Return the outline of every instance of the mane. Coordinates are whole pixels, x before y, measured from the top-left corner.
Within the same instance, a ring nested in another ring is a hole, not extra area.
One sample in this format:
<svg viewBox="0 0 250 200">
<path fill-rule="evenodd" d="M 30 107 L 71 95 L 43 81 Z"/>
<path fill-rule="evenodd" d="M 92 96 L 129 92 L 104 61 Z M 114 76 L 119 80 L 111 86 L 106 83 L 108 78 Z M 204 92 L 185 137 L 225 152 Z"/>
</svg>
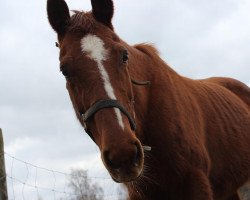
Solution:
<svg viewBox="0 0 250 200">
<path fill-rule="evenodd" d="M 92 12 L 86 12 L 73 10 L 72 12 L 74 13 L 71 17 L 69 24 L 68 30 L 71 31 L 76 32 L 74 31 L 88 32 L 92 32 L 92 31 L 94 27 L 94 23 L 95 21 L 92 15 Z"/>
<path fill-rule="evenodd" d="M 159 52 L 158 51 L 154 46 L 153 44 L 143 43 L 139 44 L 134 45 L 135 48 L 142 52 L 151 57 L 159 56 Z"/>
</svg>

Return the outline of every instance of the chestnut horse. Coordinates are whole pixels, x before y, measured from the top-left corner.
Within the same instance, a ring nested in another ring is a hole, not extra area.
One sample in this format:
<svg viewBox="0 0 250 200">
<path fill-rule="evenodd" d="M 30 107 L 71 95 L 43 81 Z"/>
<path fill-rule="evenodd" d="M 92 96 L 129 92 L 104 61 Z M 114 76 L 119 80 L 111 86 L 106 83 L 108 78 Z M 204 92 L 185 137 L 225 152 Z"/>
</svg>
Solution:
<svg viewBox="0 0 250 200">
<path fill-rule="evenodd" d="M 236 80 L 228 78 L 212 78 L 201 80 L 193 80 L 179 75 L 160 58 L 155 48 L 146 44 L 131 46 L 118 37 L 111 22 L 114 10 L 112 0 L 91 0 L 92 6 L 92 12 L 81 12 L 75 11 L 71 17 L 67 5 L 64 0 L 47 0 L 47 9 L 49 22 L 58 35 L 58 41 L 57 45 L 60 49 L 60 69 L 66 79 L 67 87 L 77 118 L 90 136 L 100 149 L 102 161 L 115 182 L 125 183 L 130 200 L 239 200 L 238 192 L 241 187 L 249 183 L 250 171 L 250 88 Z"/>
</svg>

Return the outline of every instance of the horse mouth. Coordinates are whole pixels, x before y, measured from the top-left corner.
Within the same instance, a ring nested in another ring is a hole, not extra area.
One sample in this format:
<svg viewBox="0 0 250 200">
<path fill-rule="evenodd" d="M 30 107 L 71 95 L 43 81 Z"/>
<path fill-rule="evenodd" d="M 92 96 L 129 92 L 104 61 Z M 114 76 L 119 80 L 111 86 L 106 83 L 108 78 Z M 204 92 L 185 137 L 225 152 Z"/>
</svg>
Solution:
<svg viewBox="0 0 250 200">
<path fill-rule="evenodd" d="M 112 180 L 117 183 L 127 183 L 132 182 L 137 180 L 141 175 L 139 175 L 139 176 L 135 178 L 131 178 L 126 180 L 127 179 L 123 180 L 118 180 L 115 178 L 111 176 Z"/>
<path fill-rule="evenodd" d="M 113 169 L 107 168 L 108 171 L 111 177 L 115 182 L 120 183 L 125 183 L 132 182 L 136 180 L 142 176 L 143 172 L 143 168 L 144 164 L 143 160 L 141 160 L 140 164 L 131 166 L 129 168 L 128 166 L 123 168 L 117 169 Z"/>
<path fill-rule="evenodd" d="M 114 181 L 117 183 L 126 183 L 135 181 L 139 178 L 140 178 L 142 174 L 142 169 L 140 172 L 129 175 L 128 173 L 124 174 L 126 173 L 113 173 L 109 172 L 111 176 L 111 177 L 113 180 Z"/>
</svg>

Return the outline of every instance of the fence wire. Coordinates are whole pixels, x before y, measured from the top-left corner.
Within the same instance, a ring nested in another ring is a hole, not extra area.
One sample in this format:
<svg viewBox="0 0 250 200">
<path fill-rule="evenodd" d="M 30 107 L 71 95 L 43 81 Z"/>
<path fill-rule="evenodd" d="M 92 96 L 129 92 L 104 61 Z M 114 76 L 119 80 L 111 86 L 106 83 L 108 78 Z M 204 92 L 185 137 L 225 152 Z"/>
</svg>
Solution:
<svg viewBox="0 0 250 200">
<path fill-rule="evenodd" d="M 4 155 L 6 160 L 10 163 L 10 168 L 6 169 L 6 176 L 0 177 L 0 181 L 7 178 L 8 192 L 9 200 L 50 200 L 70 200 L 77 199 L 78 194 L 74 193 L 68 186 L 69 178 L 72 177 L 72 174 L 50 169 L 33 164 L 20 159 L 8 153 L 4 152 L 0 157 Z M 95 196 L 99 199 L 106 200 L 125 200 L 126 198 L 125 192 L 119 189 L 119 188 L 111 179 L 107 177 L 89 176 L 82 176 L 82 178 L 93 184 L 96 184 L 101 187 L 104 191 L 103 195 L 96 194 Z M 86 196 L 86 199 L 91 199 L 91 197 Z"/>
</svg>

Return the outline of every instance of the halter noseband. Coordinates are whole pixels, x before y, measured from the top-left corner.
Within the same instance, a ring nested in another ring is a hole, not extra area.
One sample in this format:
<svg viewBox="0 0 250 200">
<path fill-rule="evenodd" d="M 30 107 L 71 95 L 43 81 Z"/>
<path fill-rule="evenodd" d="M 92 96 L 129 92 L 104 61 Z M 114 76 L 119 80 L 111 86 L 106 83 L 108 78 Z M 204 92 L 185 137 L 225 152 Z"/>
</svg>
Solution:
<svg viewBox="0 0 250 200">
<path fill-rule="evenodd" d="M 135 121 L 130 114 L 119 102 L 119 101 L 111 99 L 106 99 L 108 100 L 102 100 L 98 101 L 94 104 L 83 114 L 82 113 L 82 117 L 84 124 L 84 128 L 86 132 L 91 138 L 94 142 L 95 142 L 94 138 L 92 134 L 88 128 L 86 123 L 90 118 L 94 116 L 94 114 L 98 112 L 100 110 L 106 108 L 118 108 L 122 113 L 126 115 L 128 119 L 132 130 L 135 131 L 136 129 L 136 125 Z"/>
</svg>

